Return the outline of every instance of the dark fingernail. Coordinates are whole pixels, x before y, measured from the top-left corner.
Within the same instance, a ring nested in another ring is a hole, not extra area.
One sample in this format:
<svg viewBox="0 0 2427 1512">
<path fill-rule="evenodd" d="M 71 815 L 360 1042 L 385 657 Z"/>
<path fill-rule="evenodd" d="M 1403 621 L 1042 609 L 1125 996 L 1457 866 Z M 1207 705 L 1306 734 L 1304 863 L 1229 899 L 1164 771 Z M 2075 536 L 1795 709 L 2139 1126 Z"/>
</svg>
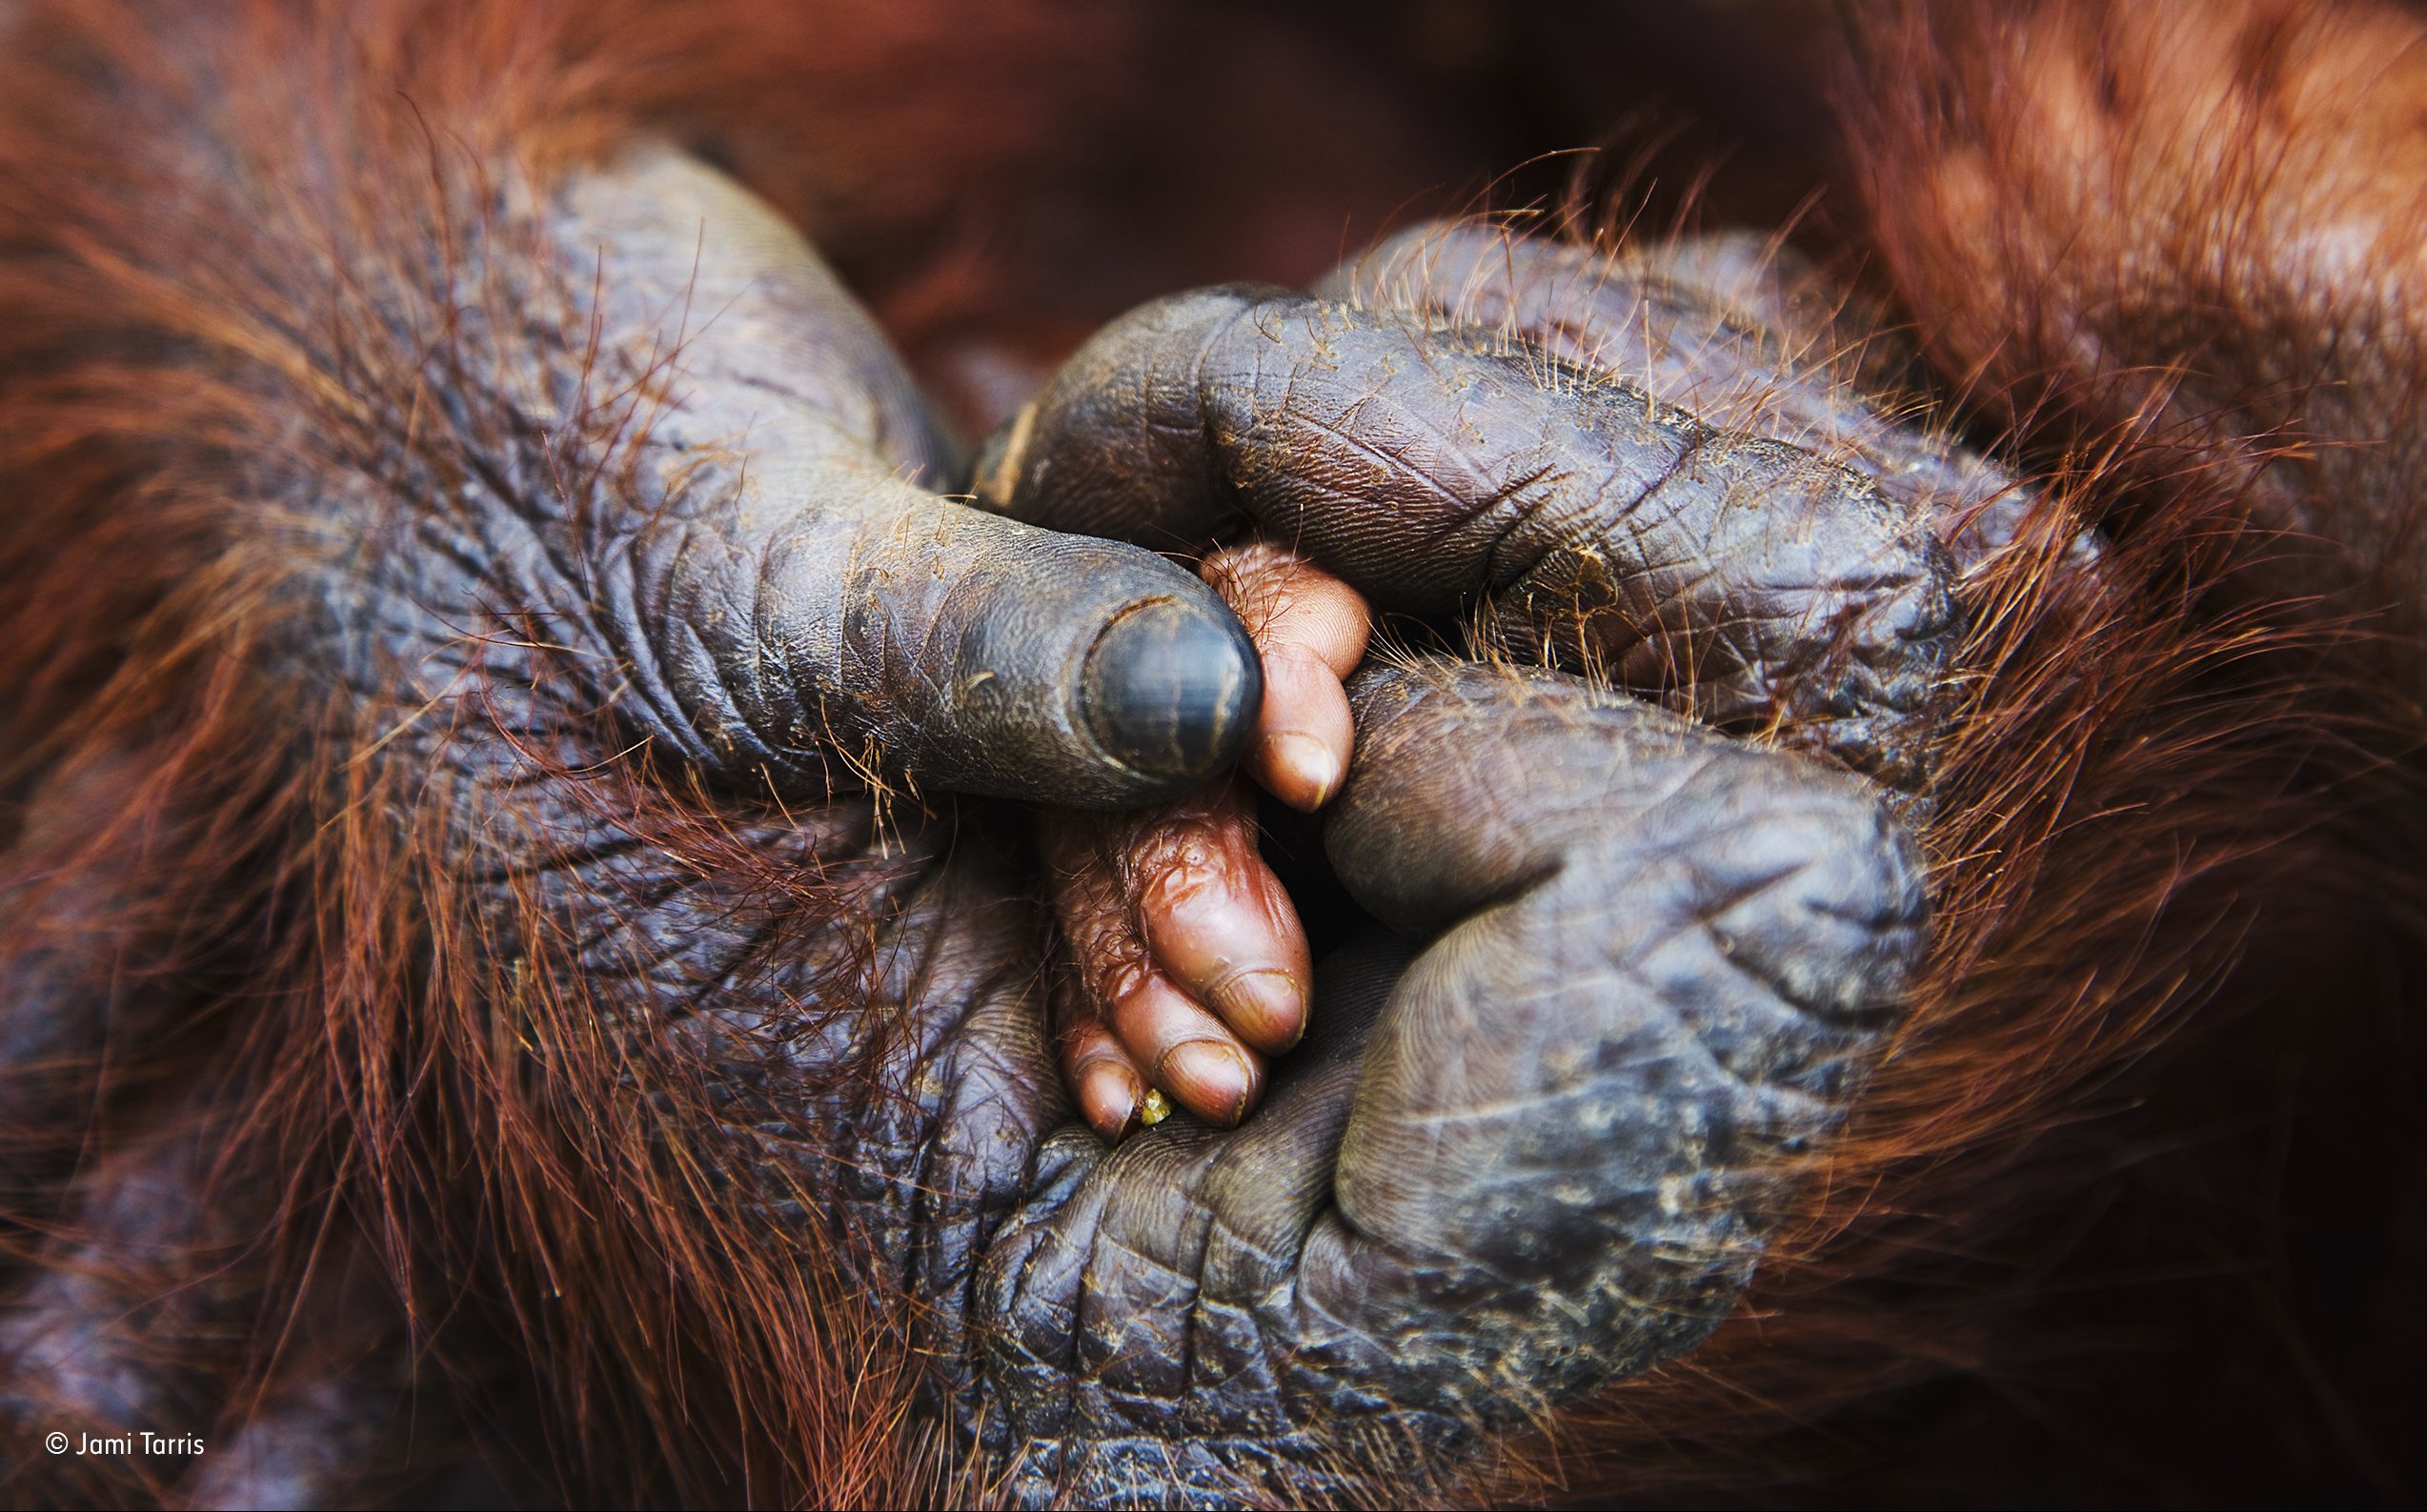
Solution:
<svg viewBox="0 0 2427 1512">
<path fill-rule="evenodd" d="M 1240 1051 L 1208 1039 L 1183 1042 L 1164 1053 L 1158 1065 L 1158 1079 L 1211 1121 L 1234 1125 L 1244 1116 L 1256 1091 L 1256 1074 Z"/>
<path fill-rule="evenodd" d="M 1305 1032 L 1305 993 L 1291 975 L 1276 969 L 1241 973 L 1209 993 L 1234 1028 L 1249 1038 L 1261 1050 L 1276 1051 L 1295 1044 Z"/>
<path fill-rule="evenodd" d="M 1148 600 L 1126 611 L 1102 633 L 1087 656 L 1082 682 L 1086 720 L 1101 744 L 1124 765 L 1146 776 L 1190 780 L 1213 776 L 1235 761 L 1248 739 L 1264 694 L 1260 658 L 1244 629 L 1215 603 L 1198 604 L 1170 596 Z"/>
</svg>

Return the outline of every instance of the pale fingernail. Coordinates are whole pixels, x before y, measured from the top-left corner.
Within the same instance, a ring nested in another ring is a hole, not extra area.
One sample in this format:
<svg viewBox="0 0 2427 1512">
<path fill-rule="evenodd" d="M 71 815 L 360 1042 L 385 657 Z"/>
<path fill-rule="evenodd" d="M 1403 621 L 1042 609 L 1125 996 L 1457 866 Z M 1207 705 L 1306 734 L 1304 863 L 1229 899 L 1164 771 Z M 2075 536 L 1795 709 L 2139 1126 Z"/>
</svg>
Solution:
<svg viewBox="0 0 2427 1512">
<path fill-rule="evenodd" d="M 1268 735 L 1264 739 L 1265 775 L 1272 791 L 1294 808 L 1308 812 L 1322 806 L 1332 796 L 1342 777 L 1342 763 L 1329 743 L 1305 734 L 1286 732 Z"/>
<path fill-rule="evenodd" d="M 1210 1120 L 1227 1125 L 1236 1124 L 1244 1115 L 1256 1089 L 1256 1076 L 1243 1055 L 1233 1048 L 1209 1040 L 1190 1040 L 1173 1047 L 1163 1055 L 1157 1068 L 1158 1078 L 1182 1101 Z"/>
<path fill-rule="evenodd" d="M 1294 1045 L 1305 1030 L 1305 992 L 1291 974 L 1274 969 L 1241 973 L 1209 992 L 1232 1026 L 1263 1050 L 1275 1051 Z"/>
<path fill-rule="evenodd" d="M 1097 1061 L 1082 1075 L 1080 1102 L 1089 1125 L 1105 1139 L 1117 1142 L 1139 1125 L 1143 1090 L 1134 1072 L 1115 1061 Z"/>
</svg>

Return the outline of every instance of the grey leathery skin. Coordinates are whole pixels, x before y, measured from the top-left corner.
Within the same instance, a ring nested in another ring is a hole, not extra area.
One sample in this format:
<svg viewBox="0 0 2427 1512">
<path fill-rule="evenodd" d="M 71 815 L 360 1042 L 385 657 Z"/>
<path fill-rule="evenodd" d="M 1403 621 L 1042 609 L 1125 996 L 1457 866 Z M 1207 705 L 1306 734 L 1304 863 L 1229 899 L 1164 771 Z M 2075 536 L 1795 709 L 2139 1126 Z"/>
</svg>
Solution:
<svg viewBox="0 0 2427 1512">
<path fill-rule="evenodd" d="M 1020 1454 L 1023 1503 L 1220 1503 L 1242 1497 L 1371 1496 L 1444 1474 L 1490 1433 L 1520 1427 L 1574 1396 L 1687 1350 L 1714 1328 L 1749 1279 L 1805 1148 L 1832 1126 L 1889 1027 L 1924 940 L 1923 874 L 1908 838 L 1871 785 L 1792 755 L 1751 749 L 1561 675 L 1440 663 L 1360 675 L 1358 760 L 1326 827 L 1326 847 L 1350 892 L 1418 949 L 1401 973 L 1378 969 L 1373 955 L 1327 965 L 1314 1012 L 1320 1034 L 1244 1128 L 1224 1134 L 1182 1119 L 1108 1151 L 1082 1131 L 1057 1135 L 1040 1158 L 1041 1186 L 994 1242 L 974 1293 L 986 1328 L 991 1445 Z"/>
<path fill-rule="evenodd" d="M 442 418 L 465 433 L 432 463 L 374 457 L 317 495 L 410 527 L 370 530 L 322 586 L 321 634 L 296 656 L 334 665 L 376 741 L 359 764 L 407 796 L 365 821 L 448 825 L 441 856 L 478 917 L 458 935 L 513 967 L 546 961 L 609 1041 L 683 1057 L 698 1097 L 646 1104 L 704 1175 L 691 1197 L 768 1246 L 839 1258 L 860 1294 L 897 1310 L 921 1376 L 916 1421 L 1022 1503 L 1369 1500 L 1456 1476 L 1490 1440 L 1699 1342 L 1731 1308 L 1807 1164 L 1890 1031 L 1925 935 L 1921 866 L 1886 791 L 1822 759 L 1742 741 L 1569 674 L 1450 663 L 1366 669 L 1353 686 L 1360 743 L 1325 841 L 1340 879 L 1387 934 L 1326 968 L 1307 1047 L 1278 1067 L 1267 1106 L 1231 1132 L 1178 1119 L 1112 1150 L 1074 1119 L 1042 1023 L 1040 885 L 1011 797 L 1103 807 L 1154 801 L 1226 765 L 1257 707 L 1253 654 L 1225 610 L 1133 517 L 1070 519 L 1143 544 L 1070 535 L 947 502 L 920 486 L 943 463 L 882 343 L 795 235 L 702 166 L 658 153 L 578 176 L 546 204 L 545 231 L 601 333 L 597 363 L 511 330 L 480 331 L 520 387 Z M 1697 615 L 1787 590 L 1763 563 L 1818 564 L 1846 635 L 1750 634 L 1737 671 L 1774 655 L 1845 693 L 1847 736 L 1894 747 L 1904 687 L 1927 687 L 1941 652 L 1945 554 L 1859 484 L 1761 438 L 1717 440 L 1601 390 L 1589 415 L 1507 358 L 1448 347 L 1497 426 L 1706 453 L 1709 474 L 1763 468 L 1831 527 L 1763 551 L 1776 511 L 1661 537 L 1663 553 L 1732 542 L 1727 586 L 1676 600 Z M 1336 542 L 1343 564 L 1446 603 L 1494 574 L 1494 545 L 1368 514 Z M 643 747 L 657 803 L 700 806 L 678 845 L 595 773 Z M 497 1001 L 499 1043 L 544 1066 L 552 1025 Z M 633 424 L 585 432 L 582 384 L 641 400 Z M 1388 357 L 1407 333 L 1344 316 L 1341 353 Z M 1294 453 L 1276 440 L 1258 482 L 1288 499 Z M 1305 301 L 1281 317 L 1292 332 L 1333 330 L 1334 311 Z M 1091 454 L 1039 434 L 1034 466 Z M 1446 498 L 1462 519 L 1498 505 Z"/>
<path fill-rule="evenodd" d="M 554 229 L 569 265 L 597 267 L 601 324 L 647 345 L 664 371 L 608 374 L 643 400 L 624 485 L 595 504 L 535 520 L 536 541 L 517 544 L 540 579 L 570 556 L 582 570 L 563 611 L 614 647 L 630 690 L 621 702 L 672 755 L 812 795 L 833 785 L 838 761 L 910 776 L 940 789 L 1116 807 L 1175 795 L 1226 768 L 1245 742 L 1262 693 L 1253 647 L 1216 596 L 1191 575 L 1131 545 L 1041 532 L 939 497 L 947 465 L 906 376 L 878 333 L 796 233 L 741 190 L 678 153 L 656 149 L 574 180 L 556 198 Z M 1169 685 L 1087 679 L 1083 669 L 1137 659 L 1115 646 L 1142 636 L 1168 667 L 1173 647 L 1199 665 L 1183 707 Z"/>
<path fill-rule="evenodd" d="M 1320 283 L 1316 292 L 1369 306 L 1418 308 L 1461 326 L 1491 331 L 1588 370 L 1611 373 L 1713 426 L 1748 432 L 1809 450 L 1874 479 L 1890 499 L 1928 518 L 1966 575 L 2016 542 L 2042 503 L 2036 492 L 1982 453 L 1882 406 L 1869 390 L 1902 388 L 1915 359 L 1879 309 L 1770 239 L 1740 232 L 1631 243 L 1612 252 L 1466 222 L 1417 226 L 1389 239 Z M 2066 544 L 2069 566 L 2086 568 L 2100 554 L 2097 540 L 2086 532 Z"/>
<path fill-rule="evenodd" d="M 1133 312 L 1089 340 L 1035 403 L 1000 432 L 978 465 L 978 497 L 988 506 L 1050 528 L 1097 530 L 1165 548 L 1201 546 L 1251 525 L 1312 555 L 1384 610 L 1437 617 L 1486 610 L 1521 655 L 1542 651 L 1672 699 L 1709 722 L 1755 729 L 1788 723 L 1811 744 L 1905 789 L 1925 786 L 1940 683 L 1961 632 L 1953 561 L 1919 510 L 1883 493 L 1877 477 L 1771 435 L 1709 424 L 1625 378 L 1418 310 L 1372 309 L 1258 286 L 1232 286 L 1168 297 Z"/>
</svg>

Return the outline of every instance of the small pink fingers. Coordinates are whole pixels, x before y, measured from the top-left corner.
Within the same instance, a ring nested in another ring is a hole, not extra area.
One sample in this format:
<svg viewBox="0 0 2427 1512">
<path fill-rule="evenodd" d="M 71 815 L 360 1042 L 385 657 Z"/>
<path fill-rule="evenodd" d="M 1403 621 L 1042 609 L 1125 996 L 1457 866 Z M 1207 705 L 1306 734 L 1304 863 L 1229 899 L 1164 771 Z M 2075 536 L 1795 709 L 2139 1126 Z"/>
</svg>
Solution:
<svg viewBox="0 0 2427 1512">
<path fill-rule="evenodd" d="M 1308 943 L 1292 903 L 1259 852 L 1251 789 L 1233 780 L 1150 811 L 1122 816 L 1051 812 L 1041 816 L 1039 833 L 1073 971 L 1057 994 L 1056 1011 L 1062 1068 L 1084 1118 L 1104 1138 L 1117 1140 L 1157 1116 L 1160 1094 L 1210 1122 L 1234 1125 L 1252 1108 L 1264 1086 L 1264 1057 L 1287 1051 L 1305 1032 L 1311 968 Z M 1261 542 L 1218 551 L 1202 571 L 1246 625 L 1263 659 L 1266 694 L 1245 766 L 1249 776 L 1295 808 L 1314 810 L 1340 789 L 1354 737 L 1342 680 L 1364 655 L 1369 613 L 1355 591 L 1291 552 Z"/>
<path fill-rule="evenodd" d="M 1304 1032 L 1311 968 L 1307 941 L 1285 893 L 1257 852 L 1255 823 L 1244 790 L 1227 784 L 1150 813 L 1115 817 L 1055 811 L 1041 817 L 1040 832 L 1062 932 L 1075 967 L 1067 993 L 1080 1002 L 1062 1011 L 1063 1068 L 1092 1126 L 1115 1138 L 1152 1088 L 1209 1121 L 1233 1124 L 1253 1105 L 1263 1084 L 1263 1054 L 1287 1049 Z M 1134 1087 L 1116 1074 L 1108 1048 L 1117 1043 L 1138 1083 Z"/>
<path fill-rule="evenodd" d="M 1087 1124 L 1107 1140 L 1117 1142 L 1145 1121 L 1147 1089 L 1124 1047 L 1082 1002 L 1061 1033 L 1060 1047 L 1064 1074 Z"/>
<path fill-rule="evenodd" d="M 1213 1011 L 1244 1046 L 1268 1055 L 1287 1050 L 1303 1036 L 1311 966 L 1308 943 L 1287 895 L 1258 852 L 1256 827 L 1245 790 L 1235 782 L 1172 806 L 1140 837 L 1126 857 L 1128 892 L 1154 961 L 1172 981 Z"/>
<path fill-rule="evenodd" d="M 1297 554 L 1268 542 L 1255 541 L 1216 551 L 1201 567 L 1201 575 L 1220 592 L 1242 620 L 1261 653 L 1265 683 L 1264 704 L 1244 764 L 1254 778 L 1282 800 L 1304 812 L 1318 808 L 1336 792 L 1345 775 L 1354 737 L 1343 680 L 1363 658 L 1370 628 L 1369 607 L 1355 590 Z"/>
</svg>

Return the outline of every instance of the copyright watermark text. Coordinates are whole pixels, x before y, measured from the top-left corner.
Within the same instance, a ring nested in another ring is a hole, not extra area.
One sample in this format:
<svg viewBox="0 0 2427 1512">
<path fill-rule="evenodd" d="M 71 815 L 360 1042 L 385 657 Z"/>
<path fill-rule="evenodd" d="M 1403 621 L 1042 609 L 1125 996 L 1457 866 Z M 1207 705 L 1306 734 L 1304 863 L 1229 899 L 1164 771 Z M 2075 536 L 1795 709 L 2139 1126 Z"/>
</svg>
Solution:
<svg viewBox="0 0 2427 1512">
<path fill-rule="evenodd" d="M 51 1455 L 94 1455 L 198 1456 L 205 1452 L 205 1441 L 197 1435 L 162 1435 L 148 1431 L 105 1435 L 79 1432 L 73 1435 L 55 1430 L 46 1433 L 43 1445 Z"/>
</svg>

